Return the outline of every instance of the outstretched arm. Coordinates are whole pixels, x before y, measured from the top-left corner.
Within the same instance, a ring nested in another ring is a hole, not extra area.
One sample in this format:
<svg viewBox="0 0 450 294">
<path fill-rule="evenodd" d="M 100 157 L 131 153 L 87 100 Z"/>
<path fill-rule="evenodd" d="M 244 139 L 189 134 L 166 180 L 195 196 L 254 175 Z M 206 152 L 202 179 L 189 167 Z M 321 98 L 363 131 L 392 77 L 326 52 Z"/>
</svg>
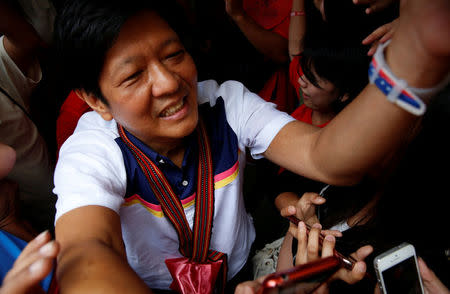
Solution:
<svg viewBox="0 0 450 294">
<path fill-rule="evenodd" d="M 132 269 L 128 264 L 122 239 L 119 215 L 112 210 L 99 206 L 86 206 L 69 211 L 58 219 L 55 227 L 56 237 L 61 246 L 61 252 L 58 258 L 57 276 L 61 293 L 151 293 L 151 291 Z"/>
<path fill-rule="evenodd" d="M 303 50 L 304 46 L 303 42 L 306 29 L 306 20 L 304 12 L 304 0 L 292 0 L 292 10 L 293 14 L 290 18 L 289 33 L 289 54 L 291 61 L 295 55 L 299 55 Z"/>
<path fill-rule="evenodd" d="M 267 57 L 276 62 L 281 63 L 288 61 L 288 44 L 287 40 L 278 34 L 265 29 L 260 26 L 244 11 L 243 7 L 242 0 L 225 0 L 226 10 L 228 14 L 237 25 L 252 45 L 259 51 Z"/>
<path fill-rule="evenodd" d="M 363 174 L 370 170 L 388 154 L 398 148 L 403 137 L 419 118 L 388 101 L 383 93 L 374 84 L 369 84 L 356 99 L 334 118 L 325 128 L 321 129 L 296 121 L 287 124 L 277 135 L 265 153 L 266 158 L 292 171 L 310 178 L 337 185 L 357 183 Z M 385 52 L 386 61 L 394 75 L 406 81 L 410 87 L 425 88 L 434 87 L 446 77 L 450 68 L 450 41 L 447 37 L 450 33 L 450 3 L 445 0 L 438 0 L 431 2 L 423 0 L 411 0 L 401 7 L 398 28 Z"/>
</svg>

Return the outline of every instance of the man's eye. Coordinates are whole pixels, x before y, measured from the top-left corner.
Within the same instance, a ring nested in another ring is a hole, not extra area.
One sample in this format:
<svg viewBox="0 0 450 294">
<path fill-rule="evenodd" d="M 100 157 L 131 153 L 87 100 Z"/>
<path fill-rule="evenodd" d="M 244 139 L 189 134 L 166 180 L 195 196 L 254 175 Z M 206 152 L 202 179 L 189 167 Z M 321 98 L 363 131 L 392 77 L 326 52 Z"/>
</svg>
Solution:
<svg viewBox="0 0 450 294">
<path fill-rule="evenodd" d="M 142 72 L 143 71 L 138 71 L 134 73 L 127 77 L 124 81 L 125 82 L 133 80 L 137 78 Z"/>
<path fill-rule="evenodd" d="M 170 54 L 165 58 L 168 59 L 181 56 L 184 54 L 185 50 L 180 50 L 175 52 L 171 54 Z"/>
</svg>

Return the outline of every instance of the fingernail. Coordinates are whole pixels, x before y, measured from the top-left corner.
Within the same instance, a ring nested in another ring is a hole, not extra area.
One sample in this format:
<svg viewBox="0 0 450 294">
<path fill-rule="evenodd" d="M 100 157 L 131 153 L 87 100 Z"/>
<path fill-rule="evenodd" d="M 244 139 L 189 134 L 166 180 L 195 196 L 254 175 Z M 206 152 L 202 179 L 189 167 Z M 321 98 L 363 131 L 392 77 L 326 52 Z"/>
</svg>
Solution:
<svg viewBox="0 0 450 294">
<path fill-rule="evenodd" d="M 39 242 L 44 240 L 49 232 L 50 231 L 46 230 L 42 232 L 34 239 Z"/>
<path fill-rule="evenodd" d="M 298 224 L 298 229 L 304 231 L 306 230 L 306 226 L 304 222 L 302 221 L 301 220 Z"/>
<path fill-rule="evenodd" d="M 334 236 L 330 235 L 326 235 L 325 238 L 327 241 L 334 242 L 335 240 Z"/>
<path fill-rule="evenodd" d="M 313 227 L 319 229 L 323 228 L 321 227 L 323 226 L 319 223 L 315 223 L 314 225 L 313 223 Z"/>
<path fill-rule="evenodd" d="M 43 271 L 42 270 L 44 266 L 44 259 L 39 259 L 39 260 L 33 263 L 29 268 L 29 272 L 33 274 L 35 274 L 41 271 Z"/>
<path fill-rule="evenodd" d="M 55 243 L 56 242 L 52 241 L 48 243 L 47 244 L 40 248 L 40 251 L 39 249 L 40 254 L 47 256 L 51 256 L 54 251 Z"/>
</svg>

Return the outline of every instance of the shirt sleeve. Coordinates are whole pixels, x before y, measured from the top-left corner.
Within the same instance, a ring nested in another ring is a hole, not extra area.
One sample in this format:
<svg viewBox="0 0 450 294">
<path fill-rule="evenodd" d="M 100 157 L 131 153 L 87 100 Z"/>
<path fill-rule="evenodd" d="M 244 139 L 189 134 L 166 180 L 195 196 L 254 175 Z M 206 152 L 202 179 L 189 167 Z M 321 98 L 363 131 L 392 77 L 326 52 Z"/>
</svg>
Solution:
<svg viewBox="0 0 450 294">
<path fill-rule="evenodd" d="M 208 95 L 214 100 L 210 103 L 215 104 L 215 99 L 222 97 L 225 103 L 227 120 L 231 127 L 237 135 L 241 150 L 248 146 L 252 156 L 256 159 L 263 157 L 261 153 L 264 153 L 280 130 L 288 123 L 294 120 L 296 120 L 289 115 L 276 109 L 276 105 L 265 101 L 257 95 L 246 89 L 244 85 L 239 82 L 233 81 L 228 81 L 218 86 L 215 81 L 205 81 L 201 88 L 202 95 Z"/>
<path fill-rule="evenodd" d="M 100 130 L 90 130 L 86 131 L 75 132 L 63 145 L 60 151 L 59 157 L 55 172 L 54 181 L 55 185 L 54 192 L 58 197 L 56 205 L 57 212 L 56 213 L 55 222 L 62 215 L 73 209 L 84 206 L 93 205 L 103 206 L 111 209 L 118 213 L 123 202 L 126 189 L 126 174 L 123 157 L 121 152 L 113 137 L 106 133 Z"/>
</svg>

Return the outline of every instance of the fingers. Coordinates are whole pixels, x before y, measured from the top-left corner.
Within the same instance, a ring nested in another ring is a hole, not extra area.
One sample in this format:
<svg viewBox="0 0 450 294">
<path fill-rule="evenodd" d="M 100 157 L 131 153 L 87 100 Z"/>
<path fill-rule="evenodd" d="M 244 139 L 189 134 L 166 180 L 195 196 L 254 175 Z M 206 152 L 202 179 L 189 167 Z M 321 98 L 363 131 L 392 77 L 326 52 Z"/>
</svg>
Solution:
<svg viewBox="0 0 450 294">
<path fill-rule="evenodd" d="M 323 241 L 322 248 L 322 257 L 326 257 L 333 256 L 334 252 L 335 245 L 336 241 L 335 237 L 332 235 L 326 235 Z"/>
<path fill-rule="evenodd" d="M 248 281 L 238 284 L 238 285 L 235 290 L 235 294 L 256 294 L 261 288 L 261 286 L 264 280 L 267 276 L 263 276 L 253 281 Z"/>
<path fill-rule="evenodd" d="M 371 57 L 375 52 L 377 48 L 380 43 L 383 43 L 392 38 L 393 35 L 397 24 L 397 20 L 395 20 L 390 23 L 383 25 L 378 28 L 364 39 L 361 43 L 365 45 L 372 44 L 367 54 Z"/>
<path fill-rule="evenodd" d="M 341 232 L 337 230 L 322 230 L 321 233 L 323 235 L 331 235 L 335 237 L 342 237 L 342 232 Z"/>
<path fill-rule="evenodd" d="M 384 9 L 390 5 L 393 1 L 394 0 L 353 0 L 353 3 L 359 5 L 369 5 L 369 7 L 365 10 L 366 14 L 368 14 L 380 11 Z"/>
<path fill-rule="evenodd" d="M 295 263 L 295 265 L 298 265 L 303 264 L 308 262 L 308 250 L 307 252 L 308 240 L 307 231 L 305 223 L 302 221 L 298 223 L 297 237 L 298 241 L 297 252 Z"/>
<path fill-rule="evenodd" d="M 54 241 L 50 241 L 50 235 L 47 231 L 42 233 L 27 245 L 17 259 L 12 268 L 5 277 L 2 289 L 3 293 L 13 293 L 17 294 L 22 293 L 26 293 L 40 282 L 51 270 L 53 266 L 53 262 L 59 251 L 59 247 L 58 243 Z"/>
<path fill-rule="evenodd" d="M 418 257 L 418 262 L 420 274 L 422 278 L 424 287 L 426 293 L 449 293 L 449 289 L 442 283 L 432 270 L 428 268 L 428 267 L 422 258 Z"/>
<path fill-rule="evenodd" d="M 367 268 L 365 262 L 363 261 L 366 257 L 372 253 L 373 247 L 369 245 L 360 248 L 353 254 L 351 256 L 358 260 L 351 271 L 347 270 L 343 268 L 338 271 L 333 277 L 333 279 L 340 279 L 346 282 L 346 283 L 353 284 L 363 279 L 365 275 Z"/>
<path fill-rule="evenodd" d="M 320 256 L 319 251 L 320 248 L 319 239 L 322 226 L 318 223 L 317 223 L 312 226 L 312 227 L 309 233 L 308 240 L 308 245 L 307 249 L 308 253 L 308 262 L 313 261 L 319 259 Z"/>
</svg>

